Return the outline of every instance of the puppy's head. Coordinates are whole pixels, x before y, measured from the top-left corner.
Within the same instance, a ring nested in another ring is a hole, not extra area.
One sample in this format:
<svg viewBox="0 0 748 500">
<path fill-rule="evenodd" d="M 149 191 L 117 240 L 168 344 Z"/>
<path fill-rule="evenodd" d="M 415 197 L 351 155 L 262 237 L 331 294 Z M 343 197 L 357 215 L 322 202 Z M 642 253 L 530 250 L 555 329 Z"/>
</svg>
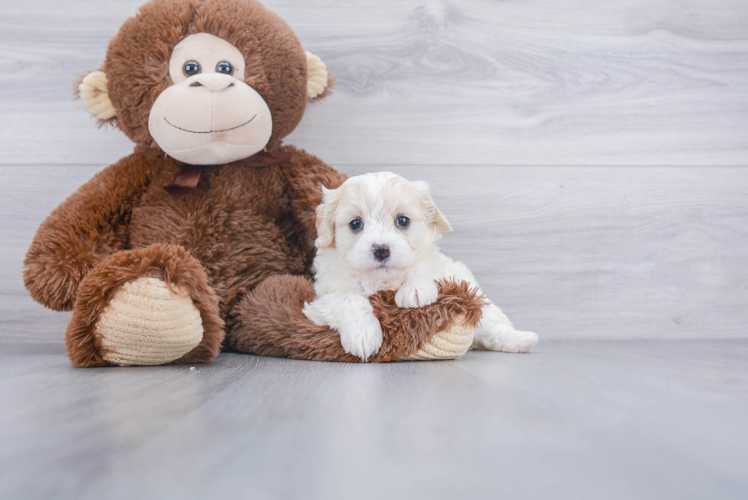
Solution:
<svg viewBox="0 0 748 500">
<path fill-rule="evenodd" d="M 351 269 L 358 272 L 384 272 L 403 270 L 415 264 L 421 253 L 439 237 L 440 233 L 450 231 L 451 227 L 445 216 L 437 208 L 429 192 L 428 185 L 422 181 L 411 182 L 390 172 L 381 172 L 348 178 L 338 189 L 331 190 L 323 189 L 323 204 L 317 208 L 317 227 L 318 237 L 315 243 L 318 248 L 333 247 L 346 261 Z"/>
</svg>

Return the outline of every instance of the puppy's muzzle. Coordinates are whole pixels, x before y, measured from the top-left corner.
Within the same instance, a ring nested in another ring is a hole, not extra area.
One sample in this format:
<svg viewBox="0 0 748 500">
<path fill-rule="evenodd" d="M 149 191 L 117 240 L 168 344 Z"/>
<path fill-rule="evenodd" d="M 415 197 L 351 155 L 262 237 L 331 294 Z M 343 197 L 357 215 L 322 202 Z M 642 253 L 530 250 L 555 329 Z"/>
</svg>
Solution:
<svg viewBox="0 0 748 500">
<path fill-rule="evenodd" d="M 372 247 L 372 252 L 376 261 L 385 262 L 390 256 L 390 249 L 389 245 L 382 245 L 374 244 Z"/>
</svg>

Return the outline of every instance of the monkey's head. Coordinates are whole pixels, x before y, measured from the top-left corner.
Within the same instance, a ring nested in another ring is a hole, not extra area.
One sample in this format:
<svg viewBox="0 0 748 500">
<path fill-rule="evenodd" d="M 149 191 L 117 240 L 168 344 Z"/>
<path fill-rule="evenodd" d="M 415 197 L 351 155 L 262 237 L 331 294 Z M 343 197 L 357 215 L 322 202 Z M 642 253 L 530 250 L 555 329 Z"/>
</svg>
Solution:
<svg viewBox="0 0 748 500">
<path fill-rule="evenodd" d="M 79 94 L 89 111 L 103 123 L 112 123 L 137 144 L 160 149 L 177 160 L 196 165 L 221 164 L 249 157 L 266 147 L 272 150 L 296 127 L 303 115 L 307 100 L 315 100 L 328 95 L 332 83 L 321 60 L 305 51 L 294 33 L 286 23 L 255 0 L 152 0 L 141 7 L 137 15 L 127 20 L 110 43 L 103 68 L 87 75 L 79 86 Z"/>
</svg>

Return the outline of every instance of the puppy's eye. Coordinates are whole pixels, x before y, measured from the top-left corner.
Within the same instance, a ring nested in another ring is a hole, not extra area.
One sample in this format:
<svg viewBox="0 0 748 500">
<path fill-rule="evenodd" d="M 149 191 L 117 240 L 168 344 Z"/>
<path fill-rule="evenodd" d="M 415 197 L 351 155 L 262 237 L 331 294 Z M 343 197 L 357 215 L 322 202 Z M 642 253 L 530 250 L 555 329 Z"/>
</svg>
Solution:
<svg viewBox="0 0 748 500">
<path fill-rule="evenodd" d="M 188 77 L 192 76 L 201 72 L 201 67 L 197 61 L 191 60 L 193 61 L 188 61 L 184 64 L 183 69 L 183 73 Z"/>
<path fill-rule="evenodd" d="M 404 216 L 401 216 L 397 218 L 396 222 L 397 226 L 403 228 L 407 228 L 410 224 L 410 220 L 409 218 Z"/>
<path fill-rule="evenodd" d="M 226 61 L 222 61 L 217 64 L 216 68 L 216 72 L 218 73 L 230 75 L 233 73 L 233 67 L 230 63 Z"/>
<path fill-rule="evenodd" d="M 352 231 L 356 232 L 364 228 L 363 220 L 362 222 L 360 219 L 355 219 L 349 223 L 349 226 Z"/>
</svg>

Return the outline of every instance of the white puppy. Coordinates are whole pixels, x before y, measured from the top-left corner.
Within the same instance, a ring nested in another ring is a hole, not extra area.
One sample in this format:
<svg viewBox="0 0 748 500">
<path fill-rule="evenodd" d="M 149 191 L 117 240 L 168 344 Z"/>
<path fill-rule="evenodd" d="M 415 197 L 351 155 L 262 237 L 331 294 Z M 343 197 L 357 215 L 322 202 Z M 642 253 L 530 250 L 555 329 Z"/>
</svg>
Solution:
<svg viewBox="0 0 748 500">
<path fill-rule="evenodd" d="M 305 305 L 303 313 L 317 325 L 326 325 L 338 331 L 345 351 L 366 360 L 378 351 L 382 342 L 381 328 L 368 297 L 381 290 L 397 290 L 395 302 L 401 308 L 423 307 L 434 302 L 439 294 L 434 280 L 449 278 L 466 281 L 479 288 L 478 284 L 470 270 L 463 263 L 454 261 L 441 253 L 435 243 L 443 232 L 452 230 L 450 224 L 436 206 L 424 181 L 412 182 L 390 172 L 379 172 L 348 178 L 338 189 L 330 190 L 323 188 L 323 204 L 317 208 L 317 252 L 314 262 L 316 300 Z M 509 320 L 498 307 L 489 302 L 483 309 L 473 348 L 510 352 L 527 352 L 538 342 L 536 333 L 515 330 Z"/>
</svg>

